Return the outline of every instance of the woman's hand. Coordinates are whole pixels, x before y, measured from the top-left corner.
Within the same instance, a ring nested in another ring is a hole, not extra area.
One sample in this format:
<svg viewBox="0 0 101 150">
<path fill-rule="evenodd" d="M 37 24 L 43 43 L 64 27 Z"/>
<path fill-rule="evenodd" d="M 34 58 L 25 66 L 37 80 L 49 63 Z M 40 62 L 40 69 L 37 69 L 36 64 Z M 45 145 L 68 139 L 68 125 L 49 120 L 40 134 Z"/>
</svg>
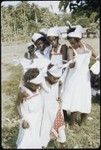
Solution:
<svg viewBox="0 0 101 150">
<path fill-rule="evenodd" d="M 74 68 L 75 66 L 75 62 L 73 62 L 69 64 L 70 69 L 71 68 Z"/>
<path fill-rule="evenodd" d="M 28 122 L 24 120 L 23 120 L 22 124 L 22 128 L 24 128 L 25 129 L 30 127 Z"/>
</svg>

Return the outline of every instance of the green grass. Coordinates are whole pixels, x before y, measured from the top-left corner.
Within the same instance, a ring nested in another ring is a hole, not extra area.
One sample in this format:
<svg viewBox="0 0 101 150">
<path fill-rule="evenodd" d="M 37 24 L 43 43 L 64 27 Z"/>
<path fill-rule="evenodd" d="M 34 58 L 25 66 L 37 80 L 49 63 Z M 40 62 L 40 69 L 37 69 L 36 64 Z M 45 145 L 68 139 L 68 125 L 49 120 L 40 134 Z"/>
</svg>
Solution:
<svg viewBox="0 0 101 150">
<path fill-rule="evenodd" d="M 5 103 L 3 103 L 2 113 L 5 116 L 4 121 L 3 123 L 2 121 L 2 147 L 6 149 L 10 148 L 11 149 L 17 148 L 16 147 L 16 141 L 18 133 L 18 124 L 19 126 L 18 119 L 18 115 L 16 110 L 15 107 L 16 98 L 18 89 L 19 83 L 21 76 L 21 69 L 19 66 L 17 67 L 9 65 L 6 66 L 8 72 L 11 72 L 11 74 L 9 78 L 9 80 L 3 82 L 2 85 L 2 93 L 7 94 L 5 95 L 9 98 L 5 99 L 3 96 L 2 101 L 3 102 L 5 101 Z M 66 137 L 67 135 L 66 145 L 68 145 L 68 148 L 71 149 L 75 148 L 79 149 L 79 148 L 83 149 L 94 148 L 98 148 L 100 145 L 100 106 L 97 99 L 95 101 L 93 100 L 92 106 L 92 110 L 89 116 L 93 118 L 93 120 L 88 120 L 86 125 L 81 126 L 81 129 L 79 133 L 74 133 L 72 132 L 68 129 L 66 129 Z M 50 148 L 52 149 L 59 148 L 58 144 L 56 143 L 50 142 L 47 148 L 49 149 Z"/>
</svg>

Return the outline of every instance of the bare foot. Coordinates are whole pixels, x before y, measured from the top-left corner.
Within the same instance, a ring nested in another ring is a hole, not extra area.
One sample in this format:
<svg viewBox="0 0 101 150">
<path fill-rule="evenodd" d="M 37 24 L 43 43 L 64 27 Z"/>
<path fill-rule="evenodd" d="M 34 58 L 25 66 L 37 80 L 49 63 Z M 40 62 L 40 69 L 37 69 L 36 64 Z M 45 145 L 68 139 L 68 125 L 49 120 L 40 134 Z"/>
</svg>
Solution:
<svg viewBox="0 0 101 150">
<path fill-rule="evenodd" d="M 76 124 L 72 125 L 70 125 L 69 129 L 74 131 L 79 132 L 80 131 L 80 127 Z"/>
<path fill-rule="evenodd" d="M 80 124 L 80 126 L 82 126 L 86 125 L 86 121 L 81 121 Z"/>
</svg>

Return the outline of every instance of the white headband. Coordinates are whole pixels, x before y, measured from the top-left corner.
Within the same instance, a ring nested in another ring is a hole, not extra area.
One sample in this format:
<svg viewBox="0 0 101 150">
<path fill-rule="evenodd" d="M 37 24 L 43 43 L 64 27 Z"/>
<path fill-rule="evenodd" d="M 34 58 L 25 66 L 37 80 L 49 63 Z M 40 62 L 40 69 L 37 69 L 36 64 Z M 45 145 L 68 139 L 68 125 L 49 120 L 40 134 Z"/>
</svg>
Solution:
<svg viewBox="0 0 101 150">
<path fill-rule="evenodd" d="M 48 28 L 47 36 L 52 36 L 59 37 L 59 31 L 57 27 L 53 27 L 49 29 Z"/>
<path fill-rule="evenodd" d="M 41 31 L 39 32 L 45 33 L 43 34 L 47 34 L 48 30 L 49 29 L 43 28 L 39 30 Z"/>
<path fill-rule="evenodd" d="M 68 37 L 80 38 L 81 40 L 82 36 L 83 30 L 82 26 L 78 25 L 77 24 L 75 31 L 72 32 L 68 34 Z"/>
<path fill-rule="evenodd" d="M 62 68 L 57 67 L 59 66 L 54 65 L 52 68 L 48 69 L 48 72 L 55 77 L 59 78 L 60 76 L 61 78 L 62 72 Z"/>
<path fill-rule="evenodd" d="M 39 33 L 34 33 L 33 37 L 32 35 L 32 39 L 35 43 L 39 38 L 43 37 L 43 35 Z"/>
<path fill-rule="evenodd" d="M 30 80 L 30 83 L 39 84 L 41 84 L 43 81 L 43 76 L 40 72 L 39 75 L 35 78 Z"/>
<path fill-rule="evenodd" d="M 29 44 L 28 42 L 27 47 L 31 47 L 29 46 L 34 45 L 32 42 L 30 43 Z"/>
</svg>

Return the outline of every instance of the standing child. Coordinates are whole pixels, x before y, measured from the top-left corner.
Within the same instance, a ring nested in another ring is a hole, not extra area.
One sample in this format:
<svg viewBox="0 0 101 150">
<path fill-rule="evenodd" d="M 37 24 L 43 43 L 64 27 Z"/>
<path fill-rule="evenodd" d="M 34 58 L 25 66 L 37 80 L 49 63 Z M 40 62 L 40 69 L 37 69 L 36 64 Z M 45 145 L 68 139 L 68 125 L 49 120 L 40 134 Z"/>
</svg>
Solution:
<svg viewBox="0 0 101 150">
<path fill-rule="evenodd" d="M 61 45 L 59 41 L 59 33 L 58 28 L 54 27 L 53 27 L 49 29 L 47 35 L 49 41 L 51 46 L 52 46 L 50 54 L 51 63 L 54 64 L 64 64 L 62 63 L 66 61 L 67 63 L 67 46 L 65 45 Z"/>
<path fill-rule="evenodd" d="M 48 93 L 44 91 L 41 92 L 44 103 L 44 115 L 43 120 L 41 133 L 42 145 L 43 147 L 47 147 L 48 144 L 51 139 L 51 135 L 55 137 L 58 141 L 59 142 L 61 143 L 61 147 L 63 146 L 66 140 L 65 129 L 64 118 L 63 113 L 61 109 L 61 107 L 58 101 L 59 99 L 59 82 L 58 82 L 60 77 L 62 74 L 62 70 L 53 65 L 54 66 L 50 65 L 52 66 L 49 65 L 47 73 L 47 77 L 45 79 L 46 84 L 50 90 Z"/>
<path fill-rule="evenodd" d="M 69 110 L 71 113 L 71 119 L 70 128 L 73 129 L 77 129 L 76 122 L 77 112 L 80 112 L 81 114 L 81 123 L 85 122 L 88 114 L 91 112 L 91 93 L 90 76 L 89 67 L 90 59 L 92 55 L 95 57 L 97 57 L 96 56 L 92 50 L 91 46 L 87 44 L 83 44 L 81 41 L 82 35 L 82 28 L 81 26 L 77 26 L 77 28 L 72 32 L 68 34 L 68 39 L 71 45 L 71 51 L 74 52 L 75 56 L 75 67 L 69 70 L 69 73 L 67 74 L 64 91 L 62 95 L 63 105 L 62 103 L 62 108 L 65 110 Z"/>
<path fill-rule="evenodd" d="M 51 46 L 49 44 L 45 36 L 39 33 L 34 33 L 33 37 L 32 35 L 32 40 L 34 43 L 34 44 L 36 47 L 35 55 L 38 57 L 45 58 L 49 59 Z"/>
<path fill-rule="evenodd" d="M 41 148 L 41 141 L 40 137 L 41 129 L 43 106 L 42 100 L 40 92 L 41 88 L 41 86 L 40 86 L 43 79 L 38 69 L 36 68 L 32 68 L 34 69 L 30 69 L 24 73 L 22 80 L 22 87 L 20 84 L 20 91 L 18 95 L 17 104 L 18 110 L 21 120 L 20 124 L 20 128 L 17 141 L 17 148 L 22 149 L 34 149 Z"/>
<path fill-rule="evenodd" d="M 47 33 L 47 36 L 51 46 L 52 46 L 50 53 L 50 56 L 51 64 L 57 65 L 61 65 L 66 62 L 67 62 L 68 56 L 69 56 L 68 53 L 68 46 L 67 48 L 66 44 L 61 45 L 59 39 L 60 41 L 60 35 L 59 31 L 57 27 L 53 27 L 49 29 Z M 63 110 L 65 122 L 67 119 L 67 115 L 65 110 Z M 64 74 L 65 74 L 66 70 L 65 73 L 64 70 L 63 69 Z M 64 79 L 65 77 L 63 74 Z"/>
</svg>

